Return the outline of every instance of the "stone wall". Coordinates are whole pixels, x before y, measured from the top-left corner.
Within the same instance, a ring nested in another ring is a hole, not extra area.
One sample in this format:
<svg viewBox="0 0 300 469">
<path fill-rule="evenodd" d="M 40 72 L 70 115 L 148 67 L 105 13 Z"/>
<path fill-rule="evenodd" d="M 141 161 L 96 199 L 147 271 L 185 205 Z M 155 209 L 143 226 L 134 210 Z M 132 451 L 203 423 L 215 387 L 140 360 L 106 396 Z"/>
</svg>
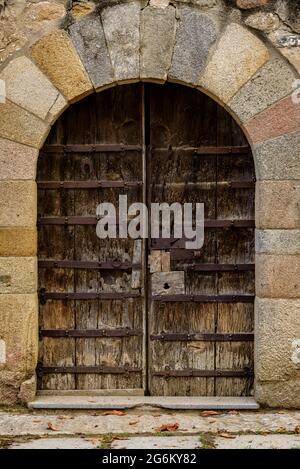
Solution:
<svg viewBox="0 0 300 469">
<path fill-rule="evenodd" d="M 257 179 L 256 200 L 256 342 L 256 397 L 262 405 L 300 407 L 300 327 L 299 318 L 300 296 L 300 106 L 294 98 L 300 72 L 299 53 L 299 15 L 294 1 L 273 0 L 172 0 L 84 1 L 70 2 L 50 1 L 0 0 L 0 80 L 6 83 L 6 99 L 0 106 L 0 395 L 3 403 L 25 402 L 34 397 L 38 339 L 36 236 L 36 164 L 39 151 L 53 123 L 68 105 L 95 91 L 99 92 L 109 86 L 142 80 L 163 83 L 167 80 L 194 87 L 208 94 L 225 107 L 237 120 L 248 137 L 255 159 Z"/>
</svg>

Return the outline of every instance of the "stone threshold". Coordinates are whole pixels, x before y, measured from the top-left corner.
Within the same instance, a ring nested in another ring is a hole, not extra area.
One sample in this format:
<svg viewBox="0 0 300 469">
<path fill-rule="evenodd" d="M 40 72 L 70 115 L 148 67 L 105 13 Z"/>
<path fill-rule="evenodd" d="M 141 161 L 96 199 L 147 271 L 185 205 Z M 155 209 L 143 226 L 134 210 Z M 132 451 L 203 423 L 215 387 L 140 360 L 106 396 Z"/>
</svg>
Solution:
<svg viewBox="0 0 300 469">
<path fill-rule="evenodd" d="M 94 396 L 90 395 L 82 396 L 77 395 L 61 396 L 44 395 L 37 396 L 35 400 L 29 403 L 28 407 L 34 409 L 82 409 L 80 410 L 101 409 L 105 410 L 114 409 L 127 409 L 147 406 L 178 410 L 258 410 L 259 406 L 252 397 L 187 397 L 133 396 L 129 397 L 123 396 Z"/>
</svg>

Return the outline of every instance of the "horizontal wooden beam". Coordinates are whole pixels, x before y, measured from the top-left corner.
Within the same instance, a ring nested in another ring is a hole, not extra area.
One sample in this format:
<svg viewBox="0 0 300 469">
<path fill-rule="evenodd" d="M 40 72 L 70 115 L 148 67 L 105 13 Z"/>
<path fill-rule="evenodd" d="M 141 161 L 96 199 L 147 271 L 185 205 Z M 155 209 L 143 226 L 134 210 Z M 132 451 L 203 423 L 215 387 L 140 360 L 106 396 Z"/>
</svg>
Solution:
<svg viewBox="0 0 300 469">
<path fill-rule="evenodd" d="M 92 189 L 115 188 L 131 188 L 140 187 L 143 185 L 142 181 L 118 181 L 100 180 L 86 181 L 82 180 L 80 181 L 38 181 L 37 186 L 39 190 L 73 189 L 77 190 Z"/>
<path fill-rule="evenodd" d="M 141 152 L 143 147 L 140 145 L 134 145 L 112 144 L 64 144 L 47 144 L 42 148 L 41 153 L 77 153 L 101 153 L 118 152 L 137 151 Z"/>
<path fill-rule="evenodd" d="M 117 338 L 121 337 L 142 336 L 144 332 L 140 329 L 90 329 L 78 330 L 80 329 L 72 330 L 64 330 L 60 329 L 44 330 L 42 329 L 39 331 L 40 337 L 65 338 Z"/>
<path fill-rule="evenodd" d="M 133 373 L 141 373 L 142 369 L 138 368 L 126 367 L 128 366 L 120 367 L 94 366 L 63 366 L 59 367 L 53 366 L 38 366 L 37 371 L 39 375 L 48 374 L 60 374 L 64 373 L 79 374 L 121 374 L 121 375 Z"/>
</svg>

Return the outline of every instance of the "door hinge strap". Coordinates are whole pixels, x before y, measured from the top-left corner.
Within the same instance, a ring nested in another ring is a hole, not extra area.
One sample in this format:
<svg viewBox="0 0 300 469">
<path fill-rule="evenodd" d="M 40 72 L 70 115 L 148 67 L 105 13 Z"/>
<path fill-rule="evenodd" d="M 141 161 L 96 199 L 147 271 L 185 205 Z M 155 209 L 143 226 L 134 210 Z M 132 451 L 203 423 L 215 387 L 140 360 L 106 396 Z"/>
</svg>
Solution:
<svg viewBox="0 0 300 469">
<path fill-rule="evenodd" d="M 134 145 L 112 144 L 51 144 L 46 144 L 41 151 L 41 154 L 50 153 L 58 154 L 59 153 L 104 153 L 111 152 L 142 151 L 142 145 Z"/>
<path fill-rule="evenodd" d="M 100 180 L 88 181 L 82 180 L 80 181 L 38 181 L 37 184 L 38 189 L 42 190 L 65 189 L 88 189 L 111 188 L 129 188 L 140 187 L 143 185 L 142 181 L 118 181 Z"/>
<path fill-rule="evenodd" d="M 139 336 L 143 336 L 143 331 L 140 329 L 106 329 L 72 330 L 54 329 L 56 330 L 46 330 L 40 329 L 40 337 L 67 338 L 65 337 L 76 338 L 99 338 L 106 337 L 111 338 Z"/>
<path fill-rule="evenodd" d="M 168 302 L 188 302 L 211 303 L 253 303 L 255 299 L 255 295 L 199 295 L 179 294 L 177 295 L 153 295 L 152 298 L 153 301 Z"/>
<path fill-rule="evenodd" d="M 58 367 L 52 366 L 38 366 L 37 371 L 38 375 L 49 374 L 60 374 L 64 373 L 83 374 L 121 374 L 121 375 L 133 373 L 141 373 L 142 369 L 138 368 L 126 367 L 128 366 L 120 367 L 94 366 L 62 366 Z"/>
<path fill-rule="evenodd" d="M 122 270 L 141 269 L 142 265 L 138 263 L 137 264 L 133 264 L 130 262 L 116 260 L 112 260 L 104 262 L 99 261 L 86 261 L 54 260 L 50 260 L 42 259 L 38 261 L 38 268 L 53 268 L 74 269 L 109 270 Z"/>
<path fill-rule="evenodd" d="M 205 370 L 187 369 L 185 370 L 176 370 L 156 371 L 152 372 L 152 376 L 163 377 L 220 377 L 249 377 L 254 376 L 254 371 L 249 369 L 237 370 Z"/>
<path fill-rule="evenodd" d="M 141 292 L 135 293 L 116 292 L 100 293 L 73 293 L 51 292 L 46 292 L 45 289 L 41 289 L 39 293 L 39 297 L 41 304 L 45 304 L 46 300 L 118 300 L 134 298 L 141 298 Z"/>
<path fill-rule="evenodd" d="M 154 341 L 158 340 L 159 341 L 197 341 L 220 342 L 239 342 L 254 341 L 254 334 L 252 333 L 218 333 L 162 333 L 158 335 L 151 335 L 150 339 Z"/>
</svg>

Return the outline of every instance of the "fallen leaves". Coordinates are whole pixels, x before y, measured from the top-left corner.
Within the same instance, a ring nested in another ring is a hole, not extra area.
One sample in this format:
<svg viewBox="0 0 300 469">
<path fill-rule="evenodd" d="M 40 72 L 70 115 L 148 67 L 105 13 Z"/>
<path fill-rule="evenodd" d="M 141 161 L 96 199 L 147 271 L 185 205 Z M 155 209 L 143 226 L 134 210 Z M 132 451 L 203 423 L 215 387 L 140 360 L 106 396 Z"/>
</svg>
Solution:
<svg viewBox="0 0 300 469">
<path fill-rule="evenodd" d="M 212 410 L 206 410 L 208 411 L 204 411 L 200 413 L 200 416 L 203 417 L 207 417 L 219 415 L 221 414 L 221 412 Z"/>
<path fill-rule="evenodd" d="M 138 424 L 138 421 L 133 421 L 129 422 L 129 425 L 134 425 Z"/>
<path fill-rule="evenodd" d="M 59 431 L 59 430 L 52 422 L 48 422 L 47 427 L 48 430 L 55 431 Z"/>
<path fill-rule="evenodd" d="M 154 430 L 157 432 L 173 432 L 178 430 L 179 426 L 179 424 L 177 423 L 172 423 L 168 424 L 163 424 L 159 427 Z"/>
<path fill-rule="evenodd" d="M 299 426 L 295 427 L 294 433 L 295 432 L 296 434 L 300 434 L 300 426 Z"/>
<path fill-rule="evenodd" d="M 227 433 L 219 433 L 218 436 L 223 438 L 230 439 L 235 439 L 236 437 L 237 436 Z"/>
<path fill-rule="evenodd" d="M 113 411 L 105 412 L 103 415 L 107 416 L 112 415 L 118 416 L 122 416 L 126 415 L 126 412 L 122 410 L 111 410 Z"/>
</svg>

